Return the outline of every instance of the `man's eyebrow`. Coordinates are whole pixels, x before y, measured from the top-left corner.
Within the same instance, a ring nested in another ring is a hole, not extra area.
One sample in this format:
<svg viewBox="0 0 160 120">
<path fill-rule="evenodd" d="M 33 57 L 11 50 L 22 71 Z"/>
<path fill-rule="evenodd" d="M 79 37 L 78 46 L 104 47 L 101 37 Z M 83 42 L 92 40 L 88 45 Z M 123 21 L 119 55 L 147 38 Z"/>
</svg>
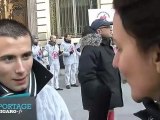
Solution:
<svg viewBox="0 0 160 120">
<path fill-rule="evenodd" d="M 21 55 L 32 54 L 32 51 L 28 51 L 24 53 Z"/>
<path fill-rule="evenodd" d="M 0 60 L 2 60 L 6 58 L 15 58 L 15 55 L 7 54 L 0 56 Z"/>
<path fill-rule="evenodd" d="M 7 54 L 0 56 L 0 59 L 3 59 L 7 57 L 14 57 L 12 58 L 17 57 L 15 55 L 11 54 Z M 21 55 L 24 56 L 22 55 L 27 55 L 32 54 L 32 51 L 29 51 L 25 52 Z"/>
</svg>

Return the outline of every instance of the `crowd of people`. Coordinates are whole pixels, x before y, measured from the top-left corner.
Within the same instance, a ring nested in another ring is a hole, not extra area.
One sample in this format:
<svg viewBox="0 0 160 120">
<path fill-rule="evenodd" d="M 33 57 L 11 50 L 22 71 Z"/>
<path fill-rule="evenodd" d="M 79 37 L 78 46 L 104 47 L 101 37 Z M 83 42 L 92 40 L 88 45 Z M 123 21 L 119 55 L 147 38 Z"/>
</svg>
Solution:
<svg viewBox="0 0 160 120">
<path fill-rule="evenodd" d="M 32 46 L 33 56 L 36 60 L 45 66 L 53 75 L 52 79 L 50 80 L 49 84 L 57 90 L 63 90 L 63 89 L 59 87 L 59 83 L 60 65 L 60 61 L 59 59 L 60 55 L 63 59 L 63 63 L 65 68 L 65 78 L 64 80 L 66 85 L 66 89 L 70 89 L 72 87 L 78 87 L 77 80 L 78 68 L 79 58 L 81 54 L 80 48 L 79 48 L 77 43 L 74 43 L 74 45 L 71 41 L 71 36 L 70 34 L 66 34 L 65 36 L 64 34 L 64 40 L 61 44 L 57 44 L 57 40 L 58 40 L 55 35 L 51 35 L 50 38 L 45 46 L 42 47 L 38 42 L 37 38 L 35 38 Z"/>
</svg>

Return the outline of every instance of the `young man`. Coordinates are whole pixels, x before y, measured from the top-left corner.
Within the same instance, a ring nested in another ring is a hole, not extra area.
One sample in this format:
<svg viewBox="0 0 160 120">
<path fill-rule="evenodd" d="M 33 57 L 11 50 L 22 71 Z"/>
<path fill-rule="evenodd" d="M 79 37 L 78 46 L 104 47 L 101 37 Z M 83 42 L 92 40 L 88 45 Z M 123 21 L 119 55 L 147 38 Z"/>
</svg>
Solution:
<svg viewBox="0 0 160 120">
<path fill-rule="evenodd" d="M 21 94 L 21 96 L 26 95 L 24 96 L 32 97 L 37 95 L 36 101 L 37 109 L 37 119 L 40 120 L 71 120 L 71 118 L 68 112 L 68 110 L 63 100 L 55 90 L 51 87 L 47 85 L 46 85 L 49 80 L 52 76 L 52 74 L 44 67 L 40 63 L 33 59 L 32 52 L 32 43 L 31 34 L 29 30 L 23 25 L 13 20 L 3 19 L 1 20 L 0 21 L 0 97 L 15 96 Z"/>
<path fill-rule="evenodd" d="M 71 42 L 71 35 L 67 34 L 65 34 L 64 37 L 64 42 L 62 42 L 60 46 L 60 50 L 63 51 L 63 60 L 65 67 L 65 76 L 66 88 L 69 89 L 70 89 L 70 86 L 74 87 L 78 87 L 78 85 L 76 83 L 76 66 L 74 65 L 75 59 L 75 54 L 76 54 L 74 45 Z"/>
</svg>

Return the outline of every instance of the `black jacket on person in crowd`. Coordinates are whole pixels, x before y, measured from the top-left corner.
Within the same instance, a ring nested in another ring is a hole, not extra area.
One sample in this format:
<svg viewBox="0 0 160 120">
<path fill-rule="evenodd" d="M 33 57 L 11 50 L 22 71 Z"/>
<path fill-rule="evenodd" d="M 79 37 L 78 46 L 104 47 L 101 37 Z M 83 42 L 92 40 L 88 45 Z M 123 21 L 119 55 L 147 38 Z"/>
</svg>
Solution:
<svg viewBox="0 0 160 120">
<path fill-rule="evenodd" d="M 103 41 L 101 37 L 101 36 L 95 33 L 94 33 L 84 36 L 80 41 L 82 53 L 80 57 L 79 66 L 79 71 L 78 78 L 81 85 L 81 89 L 82 99 L 84 109 L 89 110 L 97 106 L 104 110 L 108 110 L 117 107 L 122 107 L 123 105 L 122 93 L 121 86 L 121 81 L 119 71 L 118 69 L 113 68 L 112 63 L 114 55 L 114 51 L 110 45 L 110 38 L 103 38 Z"/>
<path fill-rule="evenodd" d="M 160 106 L 158 102 L 156 102 L 153 100 L 149 98 L 144 98 L 142 101 L 142 102 L 146 109 L 140 111 L 136 113 L 133 114 L 138 117 L 142 120 L 160 120 Z"/>
</svg>

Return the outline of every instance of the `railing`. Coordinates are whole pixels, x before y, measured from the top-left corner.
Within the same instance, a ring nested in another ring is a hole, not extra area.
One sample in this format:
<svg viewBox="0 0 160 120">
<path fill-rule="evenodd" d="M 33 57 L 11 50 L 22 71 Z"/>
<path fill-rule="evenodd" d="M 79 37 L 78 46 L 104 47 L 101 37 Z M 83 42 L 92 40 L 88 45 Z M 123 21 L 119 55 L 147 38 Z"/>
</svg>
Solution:
<svg viewBox="0 0 160 120">
<path fill-rule="evenodd" d="M 56 28 L 52 25 L 51 24 L 52 33 L 53 33 L 60 37 L 64 35 L 66 33 L 73 34 L 71 35 L 77 36 L 81 35 L 82 32 L 84 27 L 85 26 L 89 24 L 88 13 L 88 9 L 90 9 L 93 5 L 93 0 L 58 0 L 57 4 L 56 5 L 58 9 L 56 9 L 53 5 L 56 2 L 51 2 L 52 6 L 51 8 L 51 13 L 53 13 L 52 11 L 55 11 L 55 9 L 57 10 L 56 15 L 57 16 L 52 16 L 56 14 L 51 14 L 51 18 L 56 18 L 59 16 L 60 20 L 59 18 L 60 21 L 57 22 L 53 22 L 53 20 L 51 19 L 52 22 L 51 23 L 57 23 Z M 58 19 L 54 19 L 54 21 L 57 20 Z"/>
</svg>

